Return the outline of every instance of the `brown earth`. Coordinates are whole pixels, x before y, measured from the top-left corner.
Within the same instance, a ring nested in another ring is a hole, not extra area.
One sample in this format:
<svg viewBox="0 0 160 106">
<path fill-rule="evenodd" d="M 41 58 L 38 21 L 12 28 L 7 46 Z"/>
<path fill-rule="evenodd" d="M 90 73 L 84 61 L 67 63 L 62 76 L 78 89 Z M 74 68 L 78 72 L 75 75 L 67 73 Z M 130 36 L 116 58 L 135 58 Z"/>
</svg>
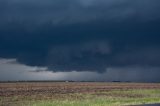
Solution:
<svg viewBox="0 0 160 106">
<path fill-rule="evenodd" d="M 49 97 L 55 95 L 62 95 L 80 93 L 84 94 L 88 93 L 92 93 L 97 92 L 97 96 L 98 94 L 98 92 L 105 92 L 113 90 L 122 90 L 139 89 L 160 89 L 160 84 L 148 83 L 107 83 L 81 82 L 45 82 L 46 83 L 41 82 L 37 82 L 27 83 L 28 82 L 22 83 L 0 83 L 0 97 L 8 97 L 19 96 L 23 96 L 25 97 L 39 95 L 37 96 Z M 104 93 L 100 93 L 102 94 Z"/>
</svg>

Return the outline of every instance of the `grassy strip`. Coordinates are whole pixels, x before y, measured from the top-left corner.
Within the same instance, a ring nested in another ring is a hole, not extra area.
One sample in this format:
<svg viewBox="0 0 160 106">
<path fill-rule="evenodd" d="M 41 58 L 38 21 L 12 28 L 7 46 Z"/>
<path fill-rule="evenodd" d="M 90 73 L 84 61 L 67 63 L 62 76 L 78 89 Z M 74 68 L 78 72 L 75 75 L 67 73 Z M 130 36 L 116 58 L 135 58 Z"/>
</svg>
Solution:
<svg viewBox="0 0 160 106">
<path fill-rule="evenodd" d="M 31 102 L 27 105 L 30 106 L 113 106 L 128 105 L 144 104 L 156 103 L 160 103 L 160 99 L 158 98 L 114 98 L 110 97 L 108 98 L 97 98 L 90 100 L 91 99 L 83 100 L 71 100 L 57 101 L 59 100 L 51 101 L 41 101 Z"/>
</svg>

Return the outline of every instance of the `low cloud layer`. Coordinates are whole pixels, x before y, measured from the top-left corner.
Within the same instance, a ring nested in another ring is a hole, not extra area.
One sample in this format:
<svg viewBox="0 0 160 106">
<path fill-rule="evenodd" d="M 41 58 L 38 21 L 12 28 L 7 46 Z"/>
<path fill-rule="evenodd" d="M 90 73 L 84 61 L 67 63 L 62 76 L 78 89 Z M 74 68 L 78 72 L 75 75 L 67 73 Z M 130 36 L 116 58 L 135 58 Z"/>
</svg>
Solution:
<svg viewBox="0 0 160 106">
<path fill-rule="evenodd" d="M 160 16 L 159 7 L 160 1 L 158 0 L 88 0 L 26 0 L 0 0 L 0 57 L 7 59 L 15 58 L 18 63 L 33 67 L 44 67 L 55 72 L 69 72 L 74 71 L 81 72 L 88 71 L 97 73 L 105 73 L 107 69 L 111 67 L 115 68 L 128 67 L 152 67 L 150 68 L 160 67 L 160 30 L 159 32 L 160 24 Z M 142 72 L 148 75 L 147 70 Z M 116 73 L 121 73 L 118 69 Z"/>
<path fill-rule="evenodd" d="M 15 81 L 38 80 L 53 80 L 58 81 L 62 80 L 63 81 L 67 80 L 74 81 L 107 81 L 111 82 L 114 81 L 133 82 L 159 82 L 160 78 L 159 76 L 160 72 L 160 68 L 158 67 L 136 67 L 138 66 L 127 67 L 107 68 L 107 71 L 103 72 L 105 73 L 100 73 L 87 71 L 77 72 L 78 71 L 64 72 L 53 72 L 49 70 L 45 67 L 41 67 L 29 66 L 22 64 L 19 63 L 15 60 L 17 59 L 0 59 L 0 70 L 1 68 L 0 75 L 0 81 Z M 147 75 L 146 73 L 147 71 Z"/>
</svg>

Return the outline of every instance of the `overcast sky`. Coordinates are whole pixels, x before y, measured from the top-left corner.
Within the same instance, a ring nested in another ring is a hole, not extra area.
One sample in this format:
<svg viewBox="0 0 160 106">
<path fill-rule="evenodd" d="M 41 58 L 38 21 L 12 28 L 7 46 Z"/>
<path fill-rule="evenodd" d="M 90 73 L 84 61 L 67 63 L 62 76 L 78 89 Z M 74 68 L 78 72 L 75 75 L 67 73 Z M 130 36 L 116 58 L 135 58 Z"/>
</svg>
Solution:
<svg viewBox="0 0 160 106">
<path fill-rule="evenodd" d="M 75 80 L 112 81 L 116 81 L 155 82 L 160 82 L 160 10 L 160 0 L 0 0 L 0 80 Z"/>
</svg>

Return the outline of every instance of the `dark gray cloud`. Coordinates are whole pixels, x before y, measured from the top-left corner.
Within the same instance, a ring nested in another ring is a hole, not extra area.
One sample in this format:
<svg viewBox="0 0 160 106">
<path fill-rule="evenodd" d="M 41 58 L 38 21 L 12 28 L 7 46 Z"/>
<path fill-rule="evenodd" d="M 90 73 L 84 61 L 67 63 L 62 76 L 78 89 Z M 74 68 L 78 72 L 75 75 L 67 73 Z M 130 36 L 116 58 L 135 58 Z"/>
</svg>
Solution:
<svg viewBox="0 0 160 106">
<path fill-rule="evenodd" d="M 47 67 L 51 70 L 58 71 L 88 71 L 105 72 L 107 67 L 124 67 L 128 66 L 153 67 L 160 67 L 160 30 L 159 32 L 160 24 L 160 1 L 158 0 L 87 0 L 24 0 L 0 0 L 0 57 L 5 58 L 16 58 L 18 62 L 30 66 L 34 66 Z"/>
</svg>

